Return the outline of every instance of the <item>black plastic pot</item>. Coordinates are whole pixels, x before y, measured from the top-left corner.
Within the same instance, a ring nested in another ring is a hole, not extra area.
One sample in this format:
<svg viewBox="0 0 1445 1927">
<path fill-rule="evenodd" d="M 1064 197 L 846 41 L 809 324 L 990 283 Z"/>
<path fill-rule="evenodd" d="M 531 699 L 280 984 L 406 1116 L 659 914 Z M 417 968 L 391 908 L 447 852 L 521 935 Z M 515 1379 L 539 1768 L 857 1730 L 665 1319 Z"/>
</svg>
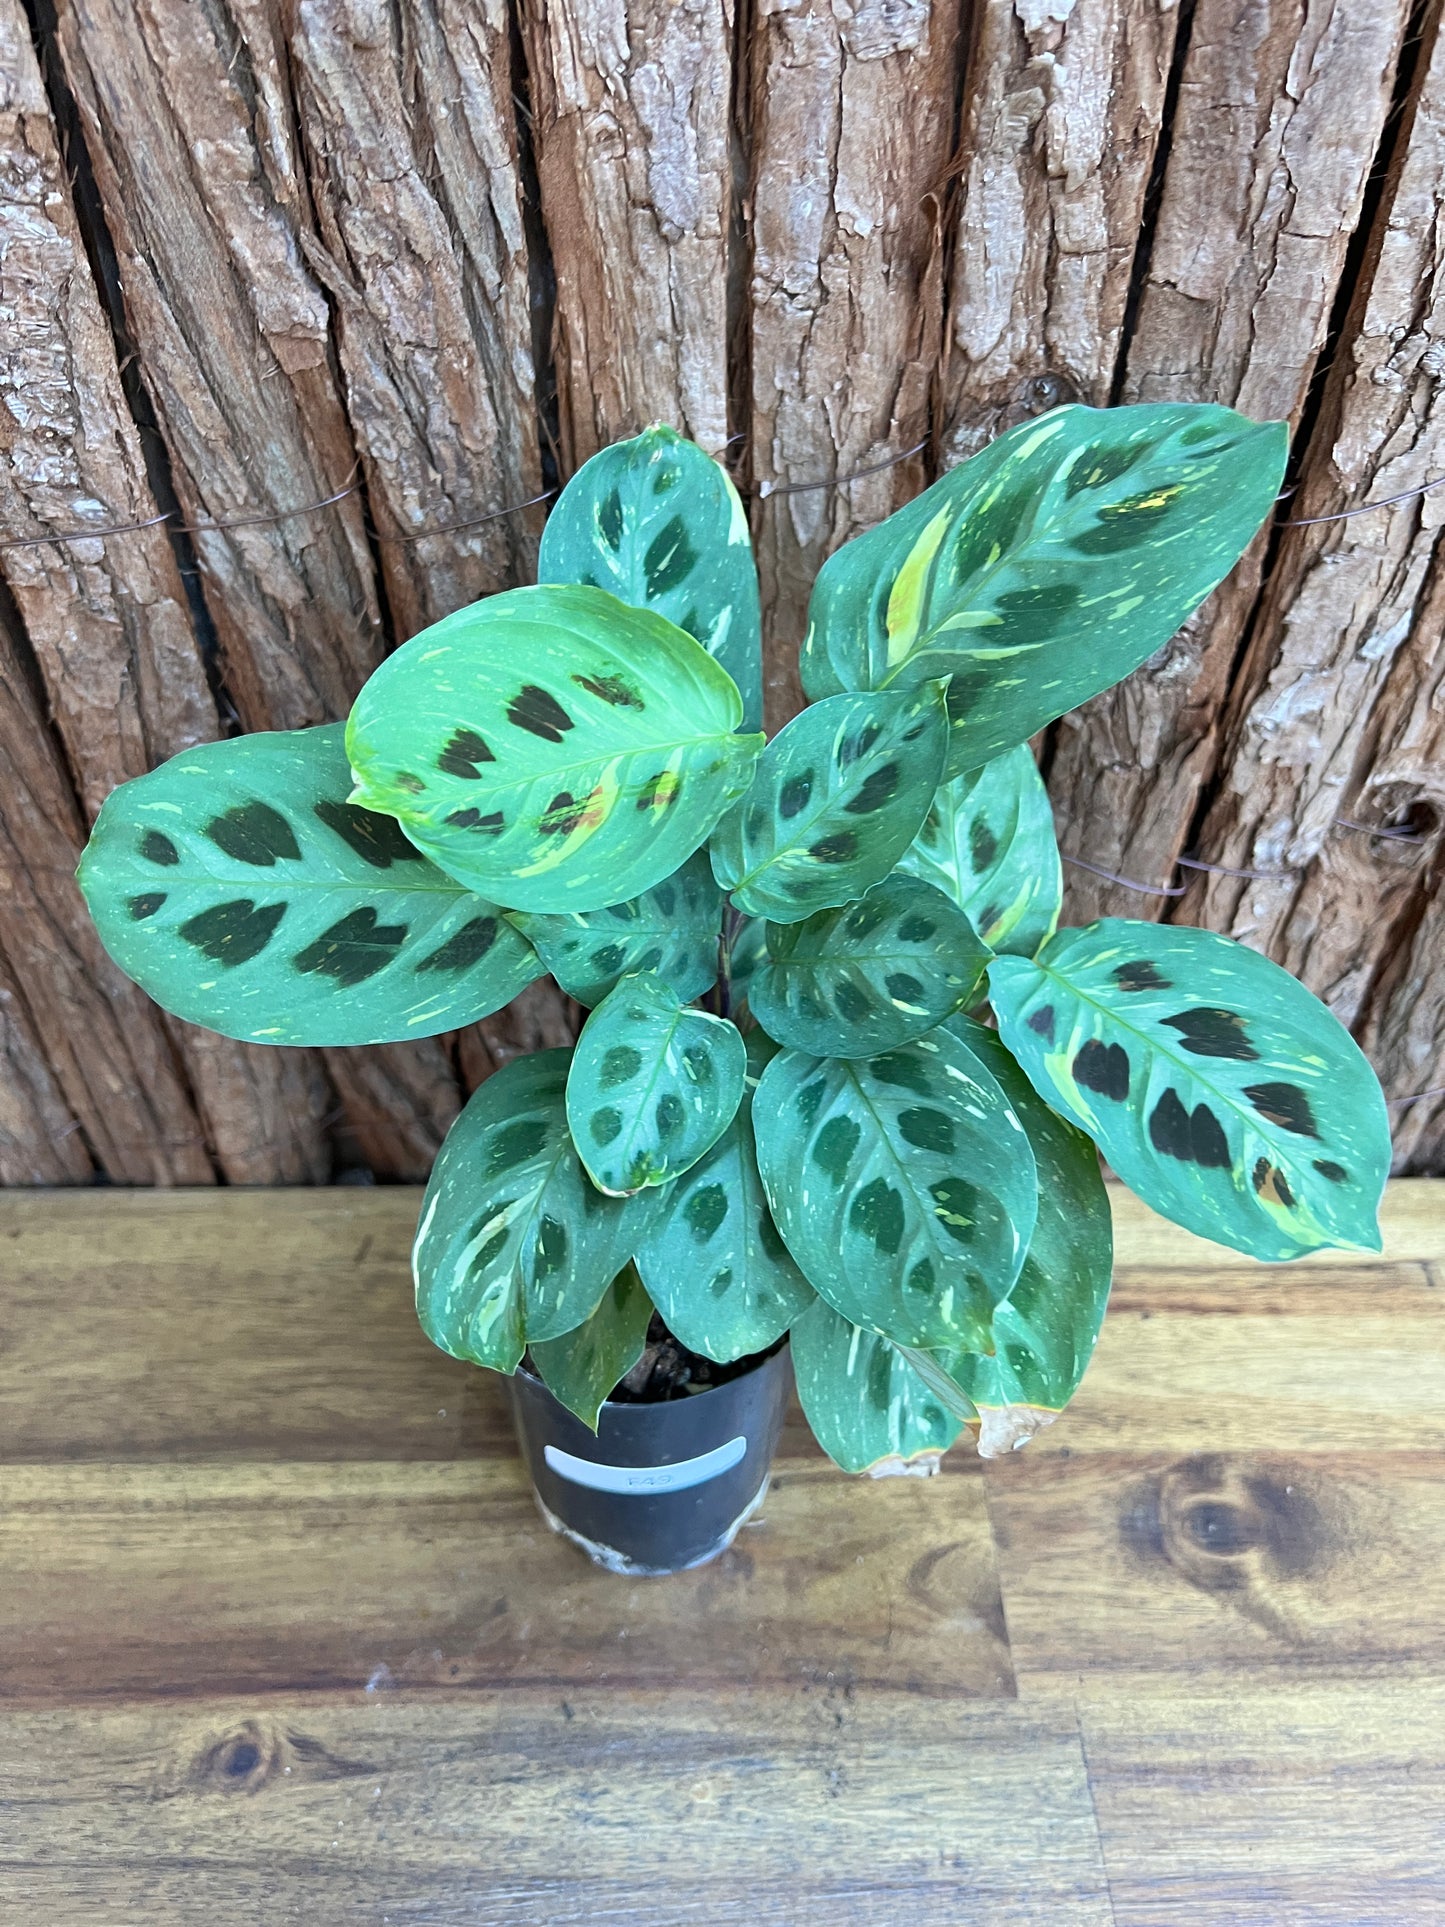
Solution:
<svg viewBox="0 0 1445 1927">
<path fill-rule="evenodd" d="M 790 1357 L 786 1345 L 740 1376 L 704 1392 L 655 1404 L 604 1403 L 595 1436 L 524 1367 L 508 1381 L 517 1436 L 543 1519 L 609 1571 L 636 1576 L 658 1576 L 699 1566 L 723 1552 L 764 1496 L 792 1385 Z"/>
</svg>

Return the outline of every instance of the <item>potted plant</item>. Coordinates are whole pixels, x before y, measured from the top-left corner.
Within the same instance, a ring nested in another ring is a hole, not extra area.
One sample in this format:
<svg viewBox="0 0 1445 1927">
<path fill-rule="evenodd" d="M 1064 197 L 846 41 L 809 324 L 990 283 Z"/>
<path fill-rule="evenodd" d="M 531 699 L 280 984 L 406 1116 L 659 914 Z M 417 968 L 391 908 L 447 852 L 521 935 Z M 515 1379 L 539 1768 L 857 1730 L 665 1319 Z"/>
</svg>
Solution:
<svg viewBox="0 0 1445 1927">
<path fill-rule="evenodd" d="M 929 1470 L 966 1427 L 990 1455 L 1022 1443 L 1066 1405 L 1091 1355 L 1110 1286 L 1110 1216 L 1097 1153 L 1154 1208 L 1198 1234 L 1271 1261 L 1331 1246 L 1372 1250 L 1390 1143 L 1379 1086 L 1345 1029 L 1290 976 L 1244 946 L 1195 928 L 1116 920 L 1059 930 L 1060 864 L 1029 737 L 1146 660 L 1229 571 L 1276 499 L 1286 454 L 1285 428 L 1203 405 L 1062 409 L 1014 429 L 826 562 L 814 590 L 801 667 L 809 708 L 764 742 L 757 586 L 746 519 L 728 477 L 700 450 L 661 427 L 598 454 L 563 490 L 541 541 L 540 585 L 496 594 L 417 635 L 374 672 L 345 724 L 204 744 L 121 788 L 103 806 L 80 875 L 93 916 L 115 961 L 173 1013 L 237 1039 L 292 1045 L 363 1044 L 447 1032 L 494 1011 L 544 971 L 589 1011 L 575 1047 L 509 1063 L 472 1096 L 437 1158 L 414 1243 L 418 1313 L 436 1345 L 512 1378 L 519 1433 L 546 1518 L 615 1569 L 669 1571 L 717 1553 L 763 1490 L 793 1367 L 804 1412 L 824 1449 L 847 1471 Z"/>
</svg>

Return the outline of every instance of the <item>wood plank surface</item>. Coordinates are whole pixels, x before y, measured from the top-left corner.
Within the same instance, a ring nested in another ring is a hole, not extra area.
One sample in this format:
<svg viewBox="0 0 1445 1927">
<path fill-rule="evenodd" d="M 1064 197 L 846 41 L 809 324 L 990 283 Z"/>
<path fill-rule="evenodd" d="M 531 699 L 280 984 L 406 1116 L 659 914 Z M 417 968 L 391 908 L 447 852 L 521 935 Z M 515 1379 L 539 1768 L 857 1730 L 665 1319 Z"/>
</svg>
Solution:
<svg viewBox="0 0 1445 1927">
<path fill-rule="evenodd" d="M 31 1927 L 257 1921 L 858 1927 L 904 1919 L 931 1927 L 1431 1927 L 1445 1916 L 1445 1496 L 1445 1186 L 1417 1180 L 1390 1188 L 1385 1251 L 1269 1268 L 1213 1251 L 1115 1191 L 1118 1268 L 1109 1323 L 1079 1398 L 1055 1426 L 1004 1463 L 955 1452 L 935 1481 L 849 1482 L 828 1467 L 793 1414 L 760 1520 L 711 1568 L 663 1582 L 600 1574 L 541 1527 L 513 1449 L 500 1385 L 430 1349 L 416 1329 L 406 1271 L 416 1191 L 12 1192 L 0 1200 L 0 1912 Z"/>
</svg>

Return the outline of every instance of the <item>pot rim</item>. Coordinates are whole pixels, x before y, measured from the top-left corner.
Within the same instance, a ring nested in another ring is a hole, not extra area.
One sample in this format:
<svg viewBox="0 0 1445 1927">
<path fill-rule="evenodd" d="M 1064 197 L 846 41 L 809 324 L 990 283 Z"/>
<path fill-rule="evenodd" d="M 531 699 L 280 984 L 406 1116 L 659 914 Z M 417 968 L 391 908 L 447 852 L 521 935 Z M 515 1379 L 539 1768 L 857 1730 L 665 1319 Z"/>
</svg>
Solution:
<svg viewBox="0 0 1445 1927">
<path fill-rule="evenodd" d="M 627 1413 L 650 1412 L 672 1407 L 682 1410 L 693 1410 L 715 1394 L 724 1392 L 762 1371 L 777 1358 L 789 1350 L 789 1335 L 786 1331 L 775 1343 L 764 1352 L 754 1355 L 756 1361 L 744 1371 L 737 1372 L 722 1383 L 676 1399 L 614 1401 L 610 1398 L 604 1400 L 599 1408 L 599 1423 L 602 1412 Z M 526 1378 L 550 1397 L 562 1411 L 569 1410 L 552 1392 L 525 1352 L 513 1376 Z"/>
</svg>

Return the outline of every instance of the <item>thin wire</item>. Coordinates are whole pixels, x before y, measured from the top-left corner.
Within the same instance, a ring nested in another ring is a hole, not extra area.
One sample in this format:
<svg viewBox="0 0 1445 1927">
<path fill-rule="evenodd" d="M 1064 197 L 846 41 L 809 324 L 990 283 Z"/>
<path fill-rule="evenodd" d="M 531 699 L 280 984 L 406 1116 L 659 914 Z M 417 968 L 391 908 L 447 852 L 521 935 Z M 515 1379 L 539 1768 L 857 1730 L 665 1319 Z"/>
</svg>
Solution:
<svg viewBox="0 0 1445 1927">
<path fill-rule="evenodd" d="M 382 543 L 401 545 L 413 544 L 436 536 L 464 531 L 530 508 L 548 500 L 558 492 L 554 487 L 523 502 L 477 516 L 402 535 L 386 534 L 375 531 L 375 539 Z"/>
<path fill-rule="evenodd" d="M 1431 1097 L 1445 1095 L 1445 1084 L 1402 1097 L 1388 1098 L 1384 1101 L 1389 1105 L 1406 1106 Z"/>
<path fill-rule="evenodd" d="M 224 531 L 244 527 L 268 525 L 309 514 L 339 502 L 356 493 L 360 485 L 359 481 L 351 480 L 347 485 L 326 497 L 298 508 L 269 514 L 260 514 L 221 519 L 206 520 L 191 524 L 178 524 L 178 532 L 186 534 L 195 534 Z"/>
<path fill-rule="evenodd" d="M 1375 510 L 1393 506 L 1415 499 L 1445 484 L 1445 475 L 1417 488 L 1409 490 L 1374 503 L 1368 503 L 1334 514 L 1286 520 L 1280 526 L 1284 528 L 1310 526 L 1341 521 Z"/>
<path fill-rule="evenodd" d="M 1298 877 L 1299 872 L 1266 872 L 1253 869 L 1231 867 L 1188 856 L 1180 856 L 1175 860 L 1178 865 L 1192 870 L 1250 880 L 1290 880 Z"/>
<path fill-rule="evenodd" d="M 1121 876 L 1086 861 L 1061 852 L 1062 860 L 1066 863 L 1127 889 L 1158 897 L 1175 898 L 1185 894 L 1187 886 L 1154 886 Z"/>
<path fill-rule="evenodd" d="M 99 529 L 81 529 L 24 538 L 7 538 L 0 541 L 0 551 L 4 551 L 84 540 L 95 540 L 117 535 L 141 531 L 168 522 L 171 513 L 167 511 L 141 521 Z"/>
<path fill-rule="evenodd" d="M 1370 836 L 1402 843 L 1423 844 L 1431 839 L 1400 827 L 1370 826 L 1341 816 L 1333 819 L 1341 828 Z"/>
<path fill-rule="evenodd" d="M 842 477 L 809 483 L 779 484 L 764 482 L 758 485 L 757 492 L 761 498 L 846 487 L 854 482 L 886 470 L 921 452 L 929 444 L 926 438 L 914 446 L 881 462 L 862 468 Z"/>
</svg>

